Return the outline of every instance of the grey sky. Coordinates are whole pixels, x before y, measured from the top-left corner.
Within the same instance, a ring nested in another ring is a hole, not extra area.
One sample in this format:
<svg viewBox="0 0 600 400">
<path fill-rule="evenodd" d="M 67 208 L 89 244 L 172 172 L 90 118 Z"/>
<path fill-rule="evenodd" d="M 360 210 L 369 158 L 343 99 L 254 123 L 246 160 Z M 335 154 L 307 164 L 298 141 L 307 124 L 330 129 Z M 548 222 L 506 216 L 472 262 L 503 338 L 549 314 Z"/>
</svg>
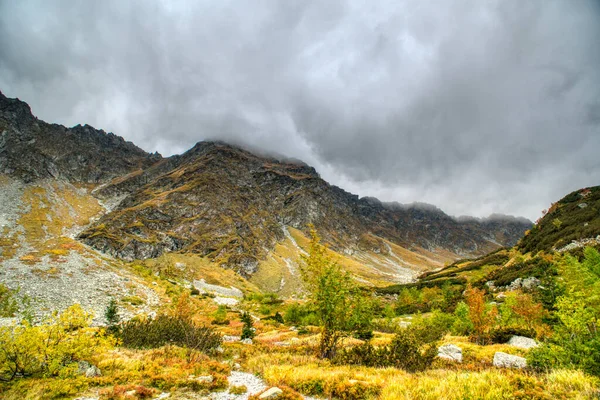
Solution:
<svg viewBox="0 0 600 400">
<path fill-rule="evenodd" d="M 600 2 L 592 0 L 500 0 L 286 1 L 274 0 L 252 1 L 22 1 L 0 0 L 0 91 L 28 102 L 38 118 L 71 126 L 86 123 L 121 135 L 145 149 L 168 155 L 184 151 L 198 141 L 213 138 L 245 144 L 297 158 L 315 166 L 325 179 L 354 193 L 403 202 L 420 201 L 434 203 L 450 214 L 483 216 L 496 212 L 536 218 L 549 203 L 580 187 L 600 184 Z"/>
</svg>

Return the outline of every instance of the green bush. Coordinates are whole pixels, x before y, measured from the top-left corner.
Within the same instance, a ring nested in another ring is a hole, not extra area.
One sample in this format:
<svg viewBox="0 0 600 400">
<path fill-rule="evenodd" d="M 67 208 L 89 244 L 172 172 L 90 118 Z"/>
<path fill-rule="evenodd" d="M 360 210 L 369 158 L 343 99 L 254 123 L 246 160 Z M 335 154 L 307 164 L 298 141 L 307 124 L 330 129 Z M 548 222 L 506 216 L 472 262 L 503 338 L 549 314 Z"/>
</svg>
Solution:
<svg viewBox="0 0 600 400">
<path fill-rule="evenodd" d="M 589 252 L 589 262 L 580 263 L 571 258 L 566 266 L 572 269 L 578 273 L 565 275 L 565 281 L 569 288 L 568 294 L 559 298 L 556 303 L 557 310 L 555 314 L 558 321 L 554 328 L 554 334 L 548 342 L 529 352 L 529 364 L 536 369 L 557 368 L 555 367 L 581 369 L 590 374 L 600 376 L 600 332 L 598 328 L 600 321 L 599 299 L 600 295 L 600 278 L 593 272 L 600 261 L 600 257 L 596 257 L 597 253 Z"/>
<path fill-rule="evenodd" d="M 119 336 L 124 347 L 143 349 L 144 348 L 156 348 L 168 344 L 172 344 L 198 351 L 207 352 L 220 346 L 222 342 L 221 336 L 210 327 L 198 326 L 193 323 L 189 320 L 169 315 L 159 315 L 154 319 L 150 318 L 146 319 L 133 319 L 122 324 Z"/>
<path fill-rule="evenodd" d="M 13 317 L 18 310 L 18 305 L 17 301 L 14 297 L 13 292 L 7 287 L 3 284 L 0 284 L 0 317 Z"/>
<path fill-rule="evenodd" d="M 469 317 L 469 306 L 464 302 L 462 301 L 458 303 L 454 312 L 455 319 L 453 324 L 451 328 L 452 333 L 456 335 L 463 336 L 467 336 L 471 334 L 473 330 L 473 325 Z"/>
<path fill-rule="evenodd" d="M 227 307 L 224 305 L 219 305 L 217 309 L 213 315 L 214 319 L 211 324 L 222 325 L 226 325 L 230 322 L 227 318 Z"/>
<path fill-rule="evenodd" d="M 394 337 L 390 345 L 377 347 L 368 342 L 364 344 L 340 351 L 334 360 L 334 363 L 343 364 L 359 365 L 373 367 L 394 367 L 403 369 L 410 372 L 423 371 L 431 365 L 437 354 L 438 341 L 447 333 L 454 320 L 452 316 L 438 312 L 433 317 L 416 320 L 411 326 L 399 330 Z"/>
<path fill-rule="evenodd" d="M 241 322 L 243 322 L 242 332 L 241 337 L 242 340 L 247 339 L 253 339 L 255 335 L 255 330 L 253 327 L 253 323 L 252 318 L 250 314 L 246 312 L 243 312 L 241 316 Z"/>
<path fill-rule="evenodd" d="M 536 331 L 532 330 L 525 327 L 512 326 L 510 327 L 499 327 L 495 329 L 491 332 L 490 338 L 492 343 L 507 343 L 512 336 L 523 336 L 533 338 L 537 336 Z"/>
<path fill-rule="evenodd" d="M 118 312 L 118 307 L 117 302 L 112 298 L 109 303 L 105 309 L 104 315 L 107 323 L 107 331 L 112 334 L 118 334 L 120 328 L 118 324 L 120 319 Z"/>
</svg>

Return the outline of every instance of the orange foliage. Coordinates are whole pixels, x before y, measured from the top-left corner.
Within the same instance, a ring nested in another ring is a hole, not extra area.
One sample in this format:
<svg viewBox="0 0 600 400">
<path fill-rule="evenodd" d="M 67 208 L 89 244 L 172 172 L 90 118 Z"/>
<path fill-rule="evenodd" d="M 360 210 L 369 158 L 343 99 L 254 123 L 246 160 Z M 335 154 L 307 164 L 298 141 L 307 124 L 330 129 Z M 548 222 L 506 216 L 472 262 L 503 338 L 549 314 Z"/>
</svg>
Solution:
<svg viewBox="0 0 600 400">
<path fill-rule="evenodd" d="M 473 325 L 473 331 L 472 340 L 479 344 L 485 344 L 489 339 L 489 335 L 497 319 L 498 313 L 496 306 L 491 306 L 485 303 L 485 294 L 484 290 L 479 289 L 469 286 L 465 292 L 465 301 L 469 308 L 469 317 Z"/>
<path fill-rule="evenodd" d="M 530 294 L 526 293 L 519 293 L 516 297 L 516 302 L 511 307 L 514 313 L 521 317 L 525 323 L 528 329 L 533 330 L 537 329 L 541 324 L 545 312 L 543 308 L 542 304 L 536 302 Z"/>
</svg>

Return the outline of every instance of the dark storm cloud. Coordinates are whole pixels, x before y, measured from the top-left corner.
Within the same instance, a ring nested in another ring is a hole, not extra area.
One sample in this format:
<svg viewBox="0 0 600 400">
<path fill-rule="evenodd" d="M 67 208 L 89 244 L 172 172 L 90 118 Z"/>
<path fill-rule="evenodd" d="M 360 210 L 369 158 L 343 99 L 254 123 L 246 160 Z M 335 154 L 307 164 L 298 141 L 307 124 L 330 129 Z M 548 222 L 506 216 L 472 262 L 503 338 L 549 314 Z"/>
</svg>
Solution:
<svg viewBox="0 0 600 400">
<path fill-rule="evenodd" d="M 403 202 L 424 201 L 436 204 L 449 213 L 483 215 L 496 211 L 535 218 L 552 201 L 579 187 L 600 184 L 600 6 L 597 1 L 507 0 L 488 1 L 470 0 L 364 2 L 267 0 L 243 2 L 0 1 L 0 90 L 29 102 L 38 117 L 70 125 L 84 122 L 122 135 L 145 149 L 170 154 L 184 151 L 199 140 L 214 138 L 241 143 L 302 159 L 316 166 L 325 178 L 355 193 Z"/>
</svg>

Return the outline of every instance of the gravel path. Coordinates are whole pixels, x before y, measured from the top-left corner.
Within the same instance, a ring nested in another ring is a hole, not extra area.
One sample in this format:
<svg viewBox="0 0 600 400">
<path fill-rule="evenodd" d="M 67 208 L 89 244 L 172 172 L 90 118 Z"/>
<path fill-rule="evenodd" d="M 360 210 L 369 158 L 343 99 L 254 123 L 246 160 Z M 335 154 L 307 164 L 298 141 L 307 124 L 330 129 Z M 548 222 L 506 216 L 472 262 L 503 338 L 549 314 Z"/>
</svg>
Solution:
<svg viewBox="0 0 600 400">
<path fill-rule="evenodd" d="M 247 386 L 247 392 L 243 394 L 239 395 L 232 394 L 228 391 L 224 392 L 215 392 L 208 397 L 213 400 L 247 400 L 249 396 L 262 392 L 269 387 L 265 383 L 263 380 L 253 374 L 244 372 L 232 371 L 232 372 L 228 379 L 230 386 Z M 318 399 L 304 395 L 304 399 L 309 400 L 318 400 Z"/>
</svg>

